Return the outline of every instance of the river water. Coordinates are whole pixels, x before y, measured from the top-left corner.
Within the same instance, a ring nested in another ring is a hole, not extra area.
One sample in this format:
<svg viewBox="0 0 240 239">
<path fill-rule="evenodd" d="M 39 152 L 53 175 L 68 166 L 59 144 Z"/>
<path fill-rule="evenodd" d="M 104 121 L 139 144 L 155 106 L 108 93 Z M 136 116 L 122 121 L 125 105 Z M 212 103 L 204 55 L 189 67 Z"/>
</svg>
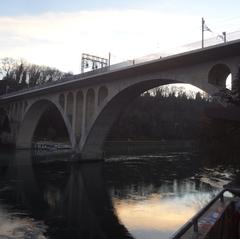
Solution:
<svg viewBox="0 0 240 239">
<path fill-rule="evenodd" d="M 224 184 L 232 180 L 239 171 L 233 167 L 219 166 L 212 168 L 200 164 L 198 155 L 190 150 L 177 150 L 165 150 L 160 153 L 135 155 L 122 155 L 108 156 L 104 162 L 80 163 L 72 162 L 68 154 L 52 155 L 34 155 L 27 151 L 22 151 L 0 154 L 0 238 L 7 239 L 13 238 L 42 239 L 46 238 L 61 239 L 77 238 L 82 239 L 116 239 L 124 238 L 147 239 L 166 239 L 189 219 L 215 195 Z"/>
</svg>

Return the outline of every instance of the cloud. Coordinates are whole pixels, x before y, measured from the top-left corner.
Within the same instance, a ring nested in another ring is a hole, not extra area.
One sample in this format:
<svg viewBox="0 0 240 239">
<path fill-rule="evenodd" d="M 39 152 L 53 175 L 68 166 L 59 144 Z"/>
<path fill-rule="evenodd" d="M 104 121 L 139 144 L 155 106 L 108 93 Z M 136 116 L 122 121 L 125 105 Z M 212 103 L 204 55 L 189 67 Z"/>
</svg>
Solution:
<svg viewBox="0 0 240 239">
<path fill-rule="evenodd" d="M 191 16 L 181 16 L 161 14 L 153 11 L 135 10 L 102 10 L 100 11 L 84 11 L 69 13 L 47 13 L 35 16 L 0 17 L 0 57 L 8 56 L 18 58 L 24 58 L 31 62 L 58 67 L 62 70 L 67 71 L 79 72 L 80 68 L 81 53 L 86 52 L 88 53 L 107 57 L 109 51 L 112 53 L 113 61 L 129 59 L 149 53 L 185 43 L 190 41 L 195 37 L 191 31 L 195 24 L 198 24 L 198 18 Z"/>
</svg>

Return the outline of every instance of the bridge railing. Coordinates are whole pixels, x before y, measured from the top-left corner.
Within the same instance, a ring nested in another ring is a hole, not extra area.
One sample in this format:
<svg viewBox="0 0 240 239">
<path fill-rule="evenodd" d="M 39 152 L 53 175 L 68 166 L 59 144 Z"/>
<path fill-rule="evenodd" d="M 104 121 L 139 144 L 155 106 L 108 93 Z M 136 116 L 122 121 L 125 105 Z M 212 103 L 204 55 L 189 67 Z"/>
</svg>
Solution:
<svg viewBox="0 0 240 239">
<path fill-rule="evenodd" d="M 201 41 L 197 41 L 189 44 L 184 45 L 173 48 L 167 49 L 164 51 L 147 55 L 139 58 L 134 59 L 134 63 L 136 64 L 143 63 L 145 62 L 154 60 L 159 59 L 177 54 L 178 54 L 191 51 L 194 50 L 201 49 L 202 47 L 202 43 Z M 219 37 L 217 36 L 215 37 L 214 37 L 207 39 L 204 40 L 204 48 L 220 44 L 224 44 L 223 40 Z M 236 31 L 227 34 L 227 42 L 229 42 L 240 39 L 240 31 Z"/>
<path fill-rule="evenodd" d="M 172 239 L 177 239 L 181 238 L 192 226 L 194 232 L 198 232 L 198 222 L 200 218 L 201 217 L 202 217 L 204 213 L 206 213 L 209 208 L 217 201 L 220 199 L 222 203 L 224 200 L 224 195 L 223 195 L 227 190 L 224 189 L 218 193 L 207 205 L 203 208 L 194 216 L 185 224 L 176 232 L 169 238 Z"/>
<path fill-rule="evenodd" d="M 123 69 L 127 67 L 163 58 L 171 56 L 182 53 L 188 52 L 194 50 L 201 49 L 201 41 L 192 43 L 163 51 L 165 52 L 160 52 L 129 60 L 108 66 L 83 73 L 71 76 L 68 76 L 57 81 L 48 82 L 44 84 L 20 90 L 13 92 L 8 93 L 4 95 L 0 96 L 0 100 L 6 97 L 17 96 L 29 91 L 33 91 L 51 87 L 52 86 L 64 84 L 66 82 L 72 82 L 72 81 L 84 79 L 88 77 L 117 70 Z M 219 44 L 223 43 L 222 39 L 215 37 L 214 38 L 206 39 L 204 42 L 205 47 L 213 46 Z M 240 39 L 240 31 L 235 31 L 227 34 L 227 41 L 229 42 L 235 40 Z"/>
</svg>

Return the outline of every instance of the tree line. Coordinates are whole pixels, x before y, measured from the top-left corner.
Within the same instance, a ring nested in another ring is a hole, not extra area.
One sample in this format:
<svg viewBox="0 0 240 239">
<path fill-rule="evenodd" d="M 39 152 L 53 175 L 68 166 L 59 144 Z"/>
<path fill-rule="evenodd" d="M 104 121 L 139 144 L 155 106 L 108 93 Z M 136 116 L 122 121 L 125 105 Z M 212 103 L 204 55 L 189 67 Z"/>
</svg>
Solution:
<svg viewBox="0 0 240 239">
<path fill-rule="evenodd" d="M 126 110 L 123 114 L 114 124 L 108 137 L 109 140 L 123 140 L 130 139 L 132 140 L 136 139 L 145 140 L 191 140 L 199 137 L 201 128 L 201 123 L 204 119 L 204 109 L 211 104 L 214 104 L 208 98 L 203 96 L 200 92 L 196 93 L 190 97 L 184 90 L 176 91 L 172 91 L 167 87 L 155 88 L 155 95 L 148 92 L 137 98 Z"/>
<path fill-rule="evenodd" d="M 69 73 L 65 73 L 55 68 L 46 66 L 33 64 L 29 63 L 24 60 L 18 60 L 8 57 L 0 59 L 0 94 L 3 94 L 11 92 L 38 85 L 44 84 L 50 82 L 59 80 L 73 74 Z"/>
<path fill-rule="evenodd" d="M 155 89 L 156 94 L 146 93 L 136 99 L 126 110 L 123 114 L 113 125 L 107 139 L 110 140 L 158 140 L 162 141 L 169 140 L 188 140 L 195 141 L 196 148 L 200 153 L 201 159 L 204 163 L 216 165 L 221 164 L 229 164 L 233 163 L 239 165 L 240 147 L 239 148 L 240 134 L 240 122 L 239 118 L 234 120 L 226 118 L 210 117 L 206 112 L 215 108 L 224 108 L 213 98 L 204 96 L 199 92 L 195 94 L 187 95 L 184 90 L 176 91 L 176 87 L 172 92 L 168 87 L 160 88 Z M 239 101 L 235 100 L 235 105 L 239 107 Z"/>
</svg>

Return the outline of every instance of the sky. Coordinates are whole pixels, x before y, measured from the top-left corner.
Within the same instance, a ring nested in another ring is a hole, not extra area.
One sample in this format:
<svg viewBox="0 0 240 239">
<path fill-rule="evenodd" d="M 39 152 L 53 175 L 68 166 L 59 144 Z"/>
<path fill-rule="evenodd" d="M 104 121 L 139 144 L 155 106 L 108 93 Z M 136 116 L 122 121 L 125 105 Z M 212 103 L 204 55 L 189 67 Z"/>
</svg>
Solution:
<svg viewBox="0 0 240 239">
<path fill-rule="evenodd" d="M 206 24 L 213 32 L 205 32 L 205 38 L 215 38 L 223 31 L 229 32 L 240 31 L 240 1 L 204 0 L 200 1 L 184 0 L 180 1 L 174 0 L 132 0 L 123 0 L 119 1 L 111 0 L 94 0 L 90 1 L 68 0 L 1 0 L 0 15 L 0 58 L 6 57 L 21 58 L 31 63 L 55 67 L 65 72 L 81 73 L 81 56 L 83 52 L 107 58 L 111 52 L 111 62 L 115 63 L 158 52 L 166 52 L 170 49 L 193 42 L 201 41 L 201 18 L 204 17 Z"/>
</svg>

